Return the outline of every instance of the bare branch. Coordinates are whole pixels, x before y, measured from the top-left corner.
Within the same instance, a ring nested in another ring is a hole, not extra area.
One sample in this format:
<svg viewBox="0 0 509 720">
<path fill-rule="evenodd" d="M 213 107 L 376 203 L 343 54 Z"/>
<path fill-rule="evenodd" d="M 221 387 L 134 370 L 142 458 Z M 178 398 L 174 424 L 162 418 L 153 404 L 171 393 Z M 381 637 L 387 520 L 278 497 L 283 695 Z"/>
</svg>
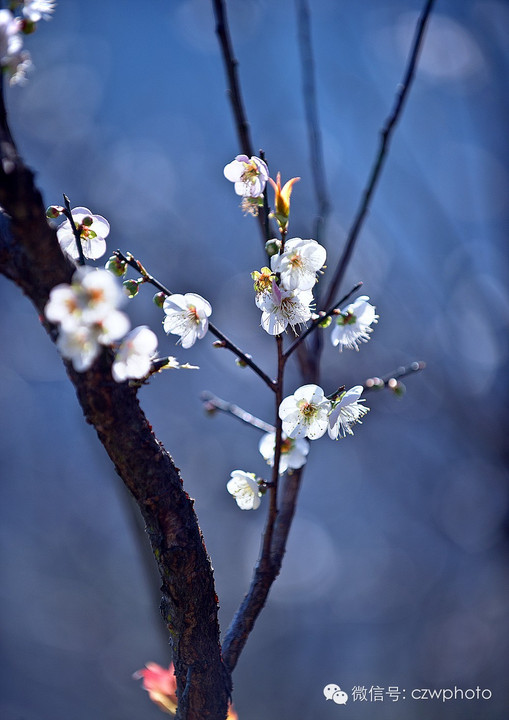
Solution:
<svg viewBox="0 0 509 720">
<path fill-rule="evenodd" d="M 310 161 L 318 209 L 318 213 L 315 222 L 315 239 L 323 244 L 325 233 L 325 226 L 330 210 L 330 202 L 328 197 L 321 136 L 316 93 L 314 55 L 312 47 L 310 14 L 307 0 L 296 0 L 299 45 L 301 56 L 302 80 L 302 86 L 310 152 Z"/>
<path fill-rule="evenodd" d="M 402 82 L 398 87 L 393 108 L 381 132 L 378 151 L 353 224 L 348 234 L 345 246 L 330 284 L 329 290 L 323 305 L 328 307 L 336 294 L 347 268 L 354 249 L 355 244 L 361 230 L 382 170 L 394 129 L 400 117 L 415 74 L 417 63 L 429 17 L 435 0 L 427 0 L 418 21 L 415 32 L 406 68 Z"/>
</svg>

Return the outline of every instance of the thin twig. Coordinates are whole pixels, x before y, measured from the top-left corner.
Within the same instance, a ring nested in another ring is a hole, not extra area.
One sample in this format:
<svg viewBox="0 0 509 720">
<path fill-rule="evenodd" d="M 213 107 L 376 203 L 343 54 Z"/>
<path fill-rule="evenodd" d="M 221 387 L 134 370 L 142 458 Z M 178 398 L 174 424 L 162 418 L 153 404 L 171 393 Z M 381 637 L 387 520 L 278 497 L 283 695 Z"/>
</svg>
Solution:
<svg viewBox="0 0 509 720">
<path fill-rule="evenodd" d="M 307 0 L 296 0 L 299 46 L 301 54 L 302 86 L 310 152 L 310 162 L 318 208 L 318 212 L 315 222 L 315 238 L 318 242 L 323 243 L 327 218 L 330 212 L 330 202 L 328 197 L 324 164 L 322 141 L 318 116 L 318 109 L 316 92 L 314 56 L 312 46 L 309 6 Z"/>
<path fill-rule="evenodd" d="M 235 127 L 242 153 L 250 157 L 254 155 L 253 146 L 250 134 L 250 127 L 245 110 L 238 75 L 238 62 L 235 58 L 230 34 L 225 1 L 221 0 L 213 0 L 213 6 L 216 22 L 216 31 L 225 68 L 228 84 L 227 93 L 229 97 L 233 114 Z M 267 219 L 268 215 L 264 212 L 258 214 L 258 222 L 264 244 L 269 237 L 271 230 Z"/>
<path fill-rule="evenodd" d="M 224 400 L 205 390 L 201 395 L 205 409 L 210 412 L 219 411 L 233 416 L 245 423 L 266 433 L 275 432 L 275 427 L 246 411 L 238 405 Z"/>
<path fill-rule="evenodd" d="M 86 264 L 85 257 L 83 251 L 80 232 L 75 223 L 72 215 L 70 203 L 69 199 L 64 193 L 63 195 L 65 208 L 63 214 L 65 215 L 69 222 L 75 239 L 79 257 L 78 261 L 81 266 L 83 266 Z"/>
<path fill-rule="evenodd" d="M 417 24 L 412 45 L 402 83 L 398 87 L 392 112 L 387 119 L 381 133 L 378 151 L 353 224 L 348 234 L 344 250 L 340 258 L 327 295 L 324 304 L 325 308 L 331 303 L 343 278 L 349 263 L 357 239 L 369 209 L 372 198 L 382 170 L 394 129 L 401 115 L 406 98 L 408 94 L 414 78 L 418 58 L 422 45 L 425 31 L 433 5 L 435 0 L 427 0 Z"/>
<path fill-rule="evenodd" d="M 309 334 L 313 331 L 328 317 L 332 315 L 334 311 L 343 304 L 362 286 L 363 282 L 358 282 L 350 291 L 331 307 L 326 311 L 321 313 L 306 329 L 292 344 L 285 352 L 284 356 L 286 360 L 305 339 Z"/>
<path fill-rule="evenodd" d="M 247 355 L 241 350 L 215 326 L 209 322 L 209 331 L 222 342 L 222 347 L 229 350 L 239 358 L 243 364 L 247 365 L 266 383 L 269 388 L 275 392 L 276 386 L 273 380 L 252 360 L 251 356 Z M 120 250 L 116 250 L 113 254 L 139 272 L 144 280 L 155 287 L 161 292 L 168 296 L 172 295 L 173 293 L 148 272 L 145 267 L 128 252 L 125 256 Z"/>
</svg>

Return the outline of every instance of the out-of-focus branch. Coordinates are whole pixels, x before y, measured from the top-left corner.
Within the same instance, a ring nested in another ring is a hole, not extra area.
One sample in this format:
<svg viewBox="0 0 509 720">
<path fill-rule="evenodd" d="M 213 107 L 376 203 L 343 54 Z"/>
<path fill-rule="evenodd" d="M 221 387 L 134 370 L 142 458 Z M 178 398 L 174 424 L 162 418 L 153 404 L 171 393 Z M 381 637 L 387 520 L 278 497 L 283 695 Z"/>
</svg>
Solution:
<svg viewBox="0 0 509 720">
<path fill-rule="evenodd" d="M 105 349 L 88 372 L 78 373 L 66 362 L 67 372 L 74 385 L 86 419 L 95 429 L 118 473 L 133 496 L 143 516 L 162 580 L 162 612 L 172 640 L 177 679 L 177 692 L 182 701 L 177 712 L 178 720 L 224 720 L 231 684 L 220 654 L 217 598 L 215 594 L 213 573 L 193 508 L 193 502 L 184 490 L 178 470 L 169 454 L 158 441 L 139 405 L 135 390 L 126 383 L 116 383 L 111 376 L 112 352 Z M 34 185 L 33 174 L 20 160 L 9 132 L 3 103 L 0 107 L 0 203 L 3 209 L 0 231 L 0 271 L 21 288 L 34 304 L 47 331 L 55 340 L 55 330 L 44 319 L 43 313 L 51 288 L 60 283 L 69 283 L 76 267 L 62 254 L 54 231 L 48 226 L 40 193 Z"/>
<path fill-rule="evenodd" d="M 201 395 L 205 410 L 211 413 L 218 411 L 234 416 L 244 423 L 261 430 L 266 433 L 275 432 L 274 426 L 249 413 L 239 406 L 233 403 L 224 400 L 205 390 Z"/>
<path fill-rule="evenodd" d="M 425 361 L 415 361 L 405 366 L 401 366 L 391 373 L 386 375 L 381 378 L 377 377 L 368 378 L 363 385 L 364 391 L 375 390 L 379 390 L 388 387 L 394 390 L 397 386 L 397 382 L 402 378 L 423 370 L 426 366 Z"/>
<path fill-rule="evenodd" d="M 318 109 L 316 93 L 314 53 L 312 48 L 310 12 L 307 0 L 296 0 L 299 45 L 301 58 L 303 96 L 310 151 L 310 161 L 318 209 L 315 225 L 314 238 L 323 245 L 325 238 L 325 228 L 330 209 L 330 202 L 328 197 L 323 154 L 322 140 L 318 115 Z"/>
<path fill-rule="evenodd" d="M 340 258 L 323 304 L 324 307 L 330 306 L 346 271 L 358 237 L 369 209 L 371 201 L 383 168 L 394 129 L 401 115 L 403 108 L 414 78 L 418 59 L 428 22 L 435 0 L 427 0 L 418 21 L 403 79 L 397 91 L 393 108 L 385 123 L 380 135 L 380 143 L 368 181 L 362 195 L 361 202 L 347 238 L 343 252 Z"/>
</svg>

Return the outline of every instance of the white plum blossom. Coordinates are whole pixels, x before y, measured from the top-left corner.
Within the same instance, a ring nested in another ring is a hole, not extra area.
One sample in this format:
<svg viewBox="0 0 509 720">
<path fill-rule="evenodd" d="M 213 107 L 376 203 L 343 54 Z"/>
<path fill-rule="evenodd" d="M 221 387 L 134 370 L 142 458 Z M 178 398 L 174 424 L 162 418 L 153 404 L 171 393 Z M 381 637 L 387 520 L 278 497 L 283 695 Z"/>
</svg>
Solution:
<svg viewBox="0 0 509 720">
<path fill-rule="evenodd" d="M 103 217 L 99 215 L 93 215 L 89 209 L 84 207 L 78 207 L 71 210 L 71 214 L 76 227 L 79 231 L 83 253 L 86 258 L 95 260 L 103 256 L 106 251 L 106 243 L 105 239 L 109 233 L 110 229 L 108 221 Z M 76 262 L 79 258 L 79 254 L 73 230 L 68 219 L 66 219 L 57 230 L 57 236 L 62 250 Z"/>
<path fill-rule="evenodd" d="M 279 474 L 282 474 L 288 470 L 297 469 L 304 465 L 309 451 L 309 443 L 305 440 L 300 438 L 292 439 L 283 434 L 280 460 L 279 467 Z M 276 432 L 271 432 L 264 435 L 259 442 L 259 451 L 269 466 L 273 467 L 274 463 Z"/>
<path fill-rule="evenodd" d="M 290 438 L 302 438 L 307 437 L 313 440 L 322 436 L 328 428 L 328 417 L 332 406 L 330 401 L 326 398 L 322 388 L 314 384 L 308 384 L 298 388 L 293 395 L 284 399 L 279 408 L 279 416 L 282 421 L 283 432 Z"/>
<path fill-rule="evenodd" d="M 316 241 L 311 239 L 292 238 L 286 241 L 283 252 L 271 257 L 271 268 L 273 272 L 280 273 L 282 286 L 288 290 L 311 290 L 316 282 L 316 272 L 322 268 L 326 259 L 326 249 Z"/>
<path fill-rule="evenodd" d="M 75 370 L 79 372 L 83 372 L 89 369 L 100 352 L 101 346 L 98 341 L 97 332 L 93 326 L 79 325 L 72 329 L 66 330 L 63 328 L 60 330 L 56 345 L 62 356 L 71 361 Z"/>
<path fill-rule="evenodd" d="M 73 274 L 72 285 L 62 284 L 52 289 L 43 313 L 48 320 L 60 326 L 57 346 L 63 356 L 71 360 L 75 369 L 80 372 L 89 368 L 99 353 L 101 346 L 108 345 L 120 339 L 129 331 L 130 323 L 126 315 L 117 309 L 124 300 L 124 296 L 117 282 L 108 271 L 82 267 Z"/>
<path fill-rule="evenodd" d="M 365 401 L 360 399 L 364 387 L 359 385 L 352 388 L 342 394 L 338 402 L 333 402 L 333 408 L 330 414 L 328 422 L 328 433 L 331 438 L 336 440 L 349 434 L 354 435 L 350 425 L 357 423 L 362 424 L 361 419 L 370 409 L 360 404 Z"/>
<path fill-rule="evenodd" d="M 250 158 L 245 155 L 237 155 L 235 159 L 224 167 L 224 174 L 227 179 L 234 183 L 236 194 L 245 198 L 257 198 L 262 195 L 269 177 L 268 167 L 264 161 L 254 155 Z"/>
<path fill-rule="evenodd" d="M 22 12 L 25 18 L 30 21 L 35 23 L 40 21 L 41 19 L 50 20 L 56 4 L 53 0 L 24 0 L 23 5 Z"/>
<path fill-rule="evenodd" d="M 117 352 L 112 368 L 112 375 L 115 381 L 122 382 L 128 379 L 140 379 L 148 375 L 152 365 L 152 360 L 155 354 L 157 347 L 157 337 L 154 332 L 146 326 L 139 326 L 132 330 L 123 340 Z"/>
<path fill-rule="evenodd" d="M 255 474 L 242 471 L 243 470 L 234 470 L 231 474 L 231 478 L 227 484 L 227 489 L 230 494 L 234 496 L 239 507 L 243 510 L 250 510 L 257 509 L 260 505 L 261 492 Z"/>
<path fill-rule="evenodd" d="M 27 51 L 23 50 L 23 39 L 20 33 L 22 22 L 21 18 L 14 17 L 10 10 L 2 9 L 0 12 L 0 64 L 1 70 L 7 73 L 10 85 L 23 84 L 26 80 L 26 72 L 32 65 L 30 55 Z"/>
<path fill-rule="evenodd" d="M 295 332 L 296 326 L 307 322 L 311 317 L 310 305 L 313 299 L 312 292 L 308 290 L 304 291 L 291 291 L 280 288 L 273 279 L 271 290 L 257 294 L 255 301 L 257 305 L 262 311 L 261 325 L 269 335 L 278 335 L 284 332 L 289 324 Z"/>
<path fill-rule="evenodd" d="M 211 305 L 200 295 L 193 293 L 184 294 L 174 294 L 166 298 L 163 305 L 163 309 L 166 315 L 163 324 L 164 329 L 167 334 L 175 334 L 180 336 L 180 341 L 183 348 L 188 349 L 198 340 L 204 337 L 208 329 L 208 319 L 212 312 Z"/>
<path fill-rule="evenodd" d="M 367 342 L 372 331 L 371 325 L 378 322 L 378 316 L 375 312 L 375 307 L 369 303 L 369 296 L 361 296 L 343 310 L 337 315 L 333 317 L 333 327 L 331 335 L 331 341 L 334 347 L 339 345 L 339 350 L 342 351 L 343 347 L 359 351 L 359 342 Z"/>
</svg>

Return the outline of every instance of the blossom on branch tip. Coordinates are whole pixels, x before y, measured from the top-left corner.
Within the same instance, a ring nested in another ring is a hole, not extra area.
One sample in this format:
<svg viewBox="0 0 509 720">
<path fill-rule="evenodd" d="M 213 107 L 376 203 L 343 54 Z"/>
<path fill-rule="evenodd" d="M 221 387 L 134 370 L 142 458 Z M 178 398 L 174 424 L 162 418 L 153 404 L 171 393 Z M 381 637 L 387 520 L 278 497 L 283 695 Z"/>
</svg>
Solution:
<svg viewBox="0 0 509 720">
<path fill-rule="evenodd" d="M 177 686 L 173 663 L 172 662 L 167 670 L 156 663 L 150 662 L 143 669 L 136 671 L 133 675 L 133 679 L 143 679 L 143 687 L 148 693 L 151 700 L 162 710 L 170 714 L 175 714 L 178 703 L 176 692 Z"/>
<path fill-rule="evenodd" d="M 329 416 L 328 423 L 328 433 L 331 438 L 336 440 L 349 434 L 354 435 L 350 426 L 356 423 L 362 424 L 361 419 L 370 409 L 360 404 L 365 401 L 360 399 L 364 387 L 359 385 L 352 388 L 341 395 L 338 401 L 332 401 L 333 408 Z"/>
<path fill-rule="evenodd" d="M 279 408 L 279 416 L 282 421 L 283 432 L 290 438 L 302 438 L 307 437 L 313 440 L 322 436 L 328 428 L 328 416 L 331 410 L 331 402 L 326 398 L 322 388 L 314 384 L 308 384 L 297 389 L 293 395 L 284 399 Z"/>
<path fill-rule="evenodd" d="M 103 217 L 99 215 L 93 215 L 88 208 L 82 207 L 73 208 L 71 212 L 76 229 L 79 231 L 83 253 L 86 258 L 95 260 L 103 256 L 106 251 L 106 243 L 105 239 L 110 231 L 110 226 L 107 220 Z M 79 253 L 74 232 L 67 217 L 57 230 L 57 236 L 62 250 L 76 262 L 79 258 Z"/>
<path fill-rule="evenodd" d="M 271 257 L 271 267 L 273 272 L 280 273 L 282 286 L 288 290 L 311 290 L 316 282 L 316 272 L 322 268 L 326 259 L 326 249 L 316 241 L 311 239 L 292 238 L 286 241 L 283 252 Z"/>
<path fill-rule="evenodd" d="M 334 323 L 331 335 L 331 341 L 334 347 L 339 345 L 339 350 L 342 351 L 343 347 L 351 349 L 359 350 L 359 342 L 367 342 L 372 331 L 371 325 L 377 323 L 379 317 L 375 312 L 375 306 L 369 304 L 369 296 L 361 296 L 334 317 Z"/>
<path fill-rule="evenodd" d="M 248 473 L 241 470 L 234 470 L 231 474 L 231 478 L 227 484 L 227 489 L 230 494 L 234 496 L 239 507 L 243 510 L 248 510 L 257 509 L 260 505 L 261 492 L 254 473 Z"/>
<path fill-rule="evenodd" d="M 204 337 L 208 329 L 208 319 L 212 312 L 211 305 L 200 295 L 193 293 L 184 294 L 174 294 L 166 298 L 163 305 L 163 309 L 166 315 L 163 324 L 164 329 L 167 334 L 175 334 L 180 336 L 180 341 L 183 348 L 188 349 L 194 344 L 196 340 Z"/>
<path fill-rule="evenodd" d="M 115 381 L 120 382 L 130 379 L 141 379 L 148 375 L 152 366 L 152 360 L 155 354 L 157 347 L 157 338 L 154 332 L 146 326 L 138 326 L 125 337 L 117 351 L 112 367 L 112 375 Z"/>
<path fill-rule="evenodd" d="M 249 158 L 245 155 L 237 155 L 235 159 L 224 167 L 224 176 L 230 181 L 234 183 L 236 194 L 245 198 L 258 198 L 262 196 L 269 176 L 268 168 L 265 162 L 256 156 Z M 247 212 L 250 205 L 254 207 L 259 203 L 249 203 L 242 207 Z"/>
<path fill-rule="evenodd" d="M 304 465 L 309 451 L 309 444 L 306 440 L 299 438 L 293 439 L 283 435 L 279 468 L 279 474 L 282 474 L 288 470 L 297 469 Z M 259 451 L 271 468 L 274 464 L 276 433 L 271 432 L 264 435 L 259 442 Z"/>
<path fill-rule="evenodd" d="M 294 331 L 296 326 L 307 322 L 311 317 L 310 305 L 313 299 L 312 292 L 308 290 L 302 291 L 290 291 L 279 287 L 274 279 L 270 291 L 262 293 L 256 296 L 255 301 L 257 305 L 262 311 L 261 324 L 265 331 L 271 335 L 278 335 L 284 332 L 289 324 Z"/>
</svg>

